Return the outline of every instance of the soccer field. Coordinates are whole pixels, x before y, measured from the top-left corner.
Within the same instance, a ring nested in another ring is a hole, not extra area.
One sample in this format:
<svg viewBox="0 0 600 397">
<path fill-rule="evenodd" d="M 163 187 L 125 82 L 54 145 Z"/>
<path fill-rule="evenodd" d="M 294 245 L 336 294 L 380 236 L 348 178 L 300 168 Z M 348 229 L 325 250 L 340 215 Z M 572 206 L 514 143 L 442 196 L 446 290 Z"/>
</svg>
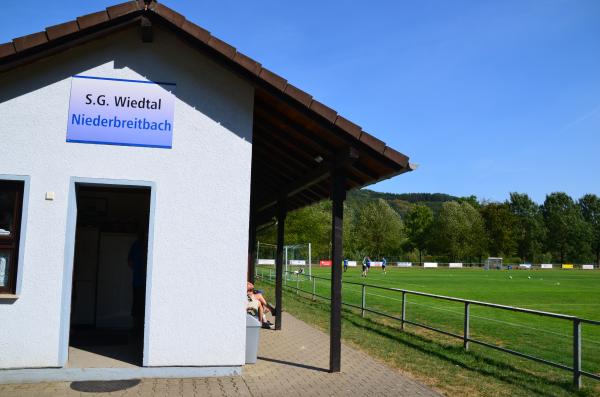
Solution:
<svg viewBox="0 0 600 397">
<path fill-rule="evenodd" d="M 449 269 L 398 268 L 388 267 L 386 275 L 380 268 L 371 268 L 367 278 L 361 277 L 361 268 L 351 268 L 343 274 L 343 281 L 417 291 L 576 316 L 600 321 L 600 271 L 562 270 L 517 270 Z M 473 338 L 566 365 L 572 366 L 573 324 L 569 321 L 472 305 L 471 310 L 470 331 Z M 465 304 L 412 295 L 407 295 L 406 319 L 462 335 Z M 600 374 L 600 326 L 584 324 L 582 328 L 582 370 Z M 366 287 L 366 307 L 397 316 L 401 314 L 402 293 Z M 361 285 L 343 284 L 343 302 L 360 306 L 362 297 Z M 312 292 L 312 282 L 306 278 L 292 276 L 287 282 L 288 286 L 299 286 L 303 291 Z M 329 296 L 329 281 L 317 279 L 315 286 L 318 295 Z M 313 276 L 329 278 L 332 269 L 313 267 Z M 441 334 L 424 331 L 432 338 L 442 338 Z M 268 275 L 270 269 L 261 267 L 258 271 Z M 421 328 L 409 326 L 413 332 L 423 332 Z M 395 320 L 389 320 L 390 325 L 394 326 Z"/>
<path fill-rule="evenodd" d="M 381 268 L 371 268 L 367 278 L 362 278 L 360 268 L 350 268 L 343 276 L 344 281 L 363 283 L 404 289 L 513 306 L 553 312 L 600 320 L 600 271 L 564 270 L 484 270 L 480 268 L 449 269 L 445 268 L 387 268 L 387 274 L 383 274 Z M 329 277 L 331 269 L 313 267 L 312 271 L 315 276 Z"/>
</svg>

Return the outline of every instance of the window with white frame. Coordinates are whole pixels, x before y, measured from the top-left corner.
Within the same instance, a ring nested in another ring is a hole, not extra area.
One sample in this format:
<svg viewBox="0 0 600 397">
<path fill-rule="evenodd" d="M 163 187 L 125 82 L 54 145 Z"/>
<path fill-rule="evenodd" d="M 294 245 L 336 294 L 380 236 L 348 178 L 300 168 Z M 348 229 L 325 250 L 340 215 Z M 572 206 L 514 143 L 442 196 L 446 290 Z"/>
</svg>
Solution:
<svg viewBox="0 0 600 397">
<path fill-rule="evenodd" d="M 23 199 L 24 181 L 0 180 L 0 293 L 11 294 L 15 294 L 17 275 L 17 268 Z"/>
</svg>

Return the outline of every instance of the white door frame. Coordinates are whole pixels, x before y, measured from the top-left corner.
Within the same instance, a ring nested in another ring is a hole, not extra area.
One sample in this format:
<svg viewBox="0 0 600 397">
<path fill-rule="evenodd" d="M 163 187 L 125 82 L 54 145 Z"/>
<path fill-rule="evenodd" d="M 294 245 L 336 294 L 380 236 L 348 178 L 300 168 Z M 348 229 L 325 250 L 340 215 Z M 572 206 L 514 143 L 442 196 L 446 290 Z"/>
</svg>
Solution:
<svg viewBox="0 0 600 397">
<path fill-rule="evenodd" d="M 148 229 L 148 244 L 146 290 L 143 351 L 142 366 L 148 366 L 149 331 L 152 280 L 155 208 L 156 204 L 156 182 L 148 181 L 94 178 L 77 177 L 70 177 L 66 232 L 65 239 L 65 261 L 63 279 L 59 342 L 58 367 L 67 367 L 68 356 L 71 307 L 72 285 L 77 212 L 76 191 L 76 185 L 96 186 L 107 188 L 111 187 L 122 188 L 130 187 L 135 188 L 145 187 L 150 189 L 150 208 Z"/>
</svg>

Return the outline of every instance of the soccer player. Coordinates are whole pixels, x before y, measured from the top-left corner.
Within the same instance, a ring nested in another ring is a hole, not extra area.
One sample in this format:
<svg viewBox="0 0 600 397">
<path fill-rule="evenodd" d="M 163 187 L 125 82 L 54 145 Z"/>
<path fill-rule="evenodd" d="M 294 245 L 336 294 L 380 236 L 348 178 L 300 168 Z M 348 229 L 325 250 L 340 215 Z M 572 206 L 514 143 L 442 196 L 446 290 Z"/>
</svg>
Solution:
<svg viewBox="0 0 600 397">
<path fill-rule="evenodd" d="M 386 273 L 386 269 L 387 261 L 385 257 L 383 257 L 382 260 L 382 270 L 385 275 Z"/>
<path fill-rule="evenodd" d="M 343 262 L 343 266 L 344 272 L 346 272 L 348 268 L 348 259 L 344 259 Z"/>
<path fill-rule="evenodd" d="M 362 261 L 362 270 L 361 277 L 366 277 L 367 269 L 367 256 L 365 256 Z"/>
<path fill-rule="evenodd" d="M 365 256 L 362 263 L 363 264 L 363 268 L 362 277 L 367 277 L 367 275 L 371 265 L 371 260 L 369 256 Z"/>
</svg>

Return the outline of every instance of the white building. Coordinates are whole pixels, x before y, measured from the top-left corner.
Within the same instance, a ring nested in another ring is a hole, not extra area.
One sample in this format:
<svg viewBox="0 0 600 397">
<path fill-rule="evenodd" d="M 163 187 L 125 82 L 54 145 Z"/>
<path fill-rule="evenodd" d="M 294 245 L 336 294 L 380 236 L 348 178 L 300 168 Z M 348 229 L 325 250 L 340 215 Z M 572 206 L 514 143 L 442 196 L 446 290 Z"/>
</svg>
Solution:
<svg viewBox="0 0 600 397">
<path fill-rule="evenodd" d="M 245 338 L 245 284 L 255 228 L 278 214 L 330 197 L 332 173 L 344 169 L 343 190 L 355 188 L 410 170 L 408 159 L 273 73 L 168 8 L 154 3 L 144 10 L 144 1 L 130 1 L 0 45 L 0 358 L 0 382 L 33 379 L 107 379 L 107 372 L 80 369 L 73 352 L 83 350 L 104 354 L 102 346 L 123 345 L 143 376 L 191 376 L 237 374 L 244 364 Z M 132 276 L 145 295 L 138 317 L 131 315 L 133 300 Z M 136 317 L 144 323 L 138 337 L 134 334 Z M 146 262 L 146 274 L 137 263 Z M 136 270 L 128 268 L 128 258 Z"/>
</svg>

